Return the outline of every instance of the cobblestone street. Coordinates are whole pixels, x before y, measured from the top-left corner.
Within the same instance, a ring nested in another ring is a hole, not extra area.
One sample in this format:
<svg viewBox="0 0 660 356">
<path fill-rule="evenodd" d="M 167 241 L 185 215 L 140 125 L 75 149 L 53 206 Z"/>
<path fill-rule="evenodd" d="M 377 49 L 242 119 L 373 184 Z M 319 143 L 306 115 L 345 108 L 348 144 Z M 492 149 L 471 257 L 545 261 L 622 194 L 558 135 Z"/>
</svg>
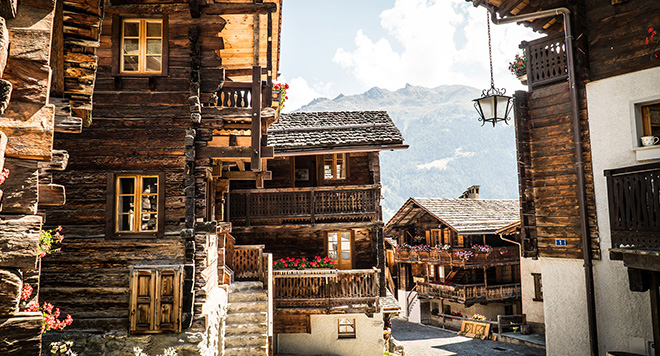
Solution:
<svg viewBox="0 0 660 356">
<path fill-rule="evenodd" d="M 392 336 L 402 344 L 404 344 L 405 356 L 441 356 L 450 355 L 473 356 L 500 355 L 505 356 L 542 356 L 546 354 L 545 350 L 537 348 L 517 345 L 487 340 L 475 339 L 459 336 L 455 332 L 441 329 L 436 327 L 410 323 L 402 319 L 394 319 L 392 322 Z"/>
</svg>

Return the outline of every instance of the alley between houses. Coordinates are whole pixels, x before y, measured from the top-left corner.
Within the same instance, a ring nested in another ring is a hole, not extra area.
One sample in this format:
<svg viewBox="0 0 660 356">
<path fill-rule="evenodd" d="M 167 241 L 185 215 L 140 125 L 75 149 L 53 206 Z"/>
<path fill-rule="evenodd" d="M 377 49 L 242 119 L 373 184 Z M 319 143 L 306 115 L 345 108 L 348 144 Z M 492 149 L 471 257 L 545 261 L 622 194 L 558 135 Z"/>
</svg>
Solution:
<svg viewBox="0 0 660 356">
<path fill-rule="evenodd" d="M 453 331 L 446 330 L 435 327 L 408 322 L 402 319 L 392 319 L 392 336 L 404 346 L 405 356 L 447 356 L 451 355 L 470 356 L 488 356 L 492 355 L 521 356 L 542 356 L 546 355 L 545 350 L 538 348 L 511 344 L 494 341 L 476 339 L 459 336 Z"/>
</svg>

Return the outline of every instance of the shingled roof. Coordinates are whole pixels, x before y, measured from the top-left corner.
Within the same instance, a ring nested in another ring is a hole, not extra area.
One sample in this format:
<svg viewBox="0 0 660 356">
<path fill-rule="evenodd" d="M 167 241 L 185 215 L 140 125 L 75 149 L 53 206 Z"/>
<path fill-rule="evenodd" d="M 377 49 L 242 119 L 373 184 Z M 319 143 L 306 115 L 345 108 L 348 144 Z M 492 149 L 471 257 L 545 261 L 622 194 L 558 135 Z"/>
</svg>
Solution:
<svg viewBox="0 0 660 356">
<path fill-rule="evenodd" d="M 371 147 L 375 149 L 405 148 L 402 135 L 389 116 L 386 111 L 341 111 L 337 112 L 304 112 L 283 114 L 278 121 L 268 128 L 268 146 L 274 146 L 276 153 L 326 150 L 326 149 Z"/>
<path fill-rule="evenodd" d="M 485 199 L 419 198 L 410 198 L 388 223 L 388 227 L 399 226 L 408 224 L 419 215 L 421 209 L 452 228 L 459 234 L 463 235 L 478 234 L 494 234 L 506 228 L 519 224 L 520 218 L 519 200 L 503 199 L 491 200 Z"/>
</svg>

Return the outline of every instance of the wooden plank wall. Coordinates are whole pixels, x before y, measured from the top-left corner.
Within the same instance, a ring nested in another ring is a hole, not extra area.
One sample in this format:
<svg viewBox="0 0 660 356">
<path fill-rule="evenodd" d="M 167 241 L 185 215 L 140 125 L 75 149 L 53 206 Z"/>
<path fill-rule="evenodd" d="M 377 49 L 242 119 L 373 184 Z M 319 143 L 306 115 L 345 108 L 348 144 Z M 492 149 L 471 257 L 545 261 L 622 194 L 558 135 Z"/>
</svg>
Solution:
<svg viewBox="0 0 660 356">
<path fill-rule="evenodd" d="M 326 231 L 344 231 L 349 229 L 318 230 L 320 229 L 290 229 L 288 230 L 263 230 L 259 232 L 245 233 L 239 231 L 235 231 L 231 234 L 236 238 L 236 245 L 244 245 L 265 244 L 265 252 L 273 254 L 273 259 L 289 257 L 300 258 L 304 257 L 309 259 L 318 256 L 327 256 L 326 243 Z M 377 261 L 376 248 L 373 237 L 373 230 L 365 229 L 352 229 L 354 232 L 354 267 L 357 269 L 369 269 L 378 265 Z"/>
<path fill-rule="evenodd" d="M 101 30 L 101 45 L 97 52 L 99 62 L 94 99 L 94 122 L 80 134 L 56 133 L 55 147 L 66 150 L 70 153 L 68 171 L 53 173 L 53 182 L 67 186 L 67 205 L 46 210 L 47 222 L 51 225 L 63 225 L 65 237 L 61 252 L 44 258 L 42 262 L 43 298 L 55 304 L 77 320 L 67 329 L 96 332 L 128 329 L 129 267 L 133 265 L 152 264 L 182 264 L 186 261 L 184 241 L 179 234 L 184 225 L 185 205 L 184 182 L 184 138 L 187 128 L 192 127 L 188 100 L 189 94 L 191 65 L 188 32 L 189 26 L 199 26 L 203 53 L 212 52 L 213 40 L 205 46 L 205 38 L 213 37 L 221 30 L 219 16 L 203 16 L 199 19 L 191 19 L 188 3 L 155 5 L 151 7 L 127 5 L 107 8 Z M 108 173 L 114 171 L 165 172 L 165 236 L 161 239 L 108 239 L 105 235 L 106 183 Z M 112 75 L 112 15 L 138 15 L 140 10 L 147 12 L 167 15 L 169 23 L 169 70 L 167 77 L 116 77 Z M 197 160 L 197 211 L 204 211 L 204 177 L 211 164 L 210 160 Z M 209 58 L 203 64 L 210 70 L 220 65 L 220 60 Z M 199 131 L 202 137 L 218 121 L 204 123 Z"/>
<path fill-rule="evenodd" d="M 569 90 L 567 82 L 563 82 L 538 88 L 528 94 L 529 123 L 517 125 L 519 137 L 529 137 L 530 155 L 522 154 L 527 159 L 526 166 L 528 173 L 520 184 L 530 185 L 533 192 L 533 204 L 523 207 L 523 215 L 532 214 L 534 218 L 527 220 L 535 230 L 539 256 L 548 257 L 582 258 L 581 229 L 577 196 L 577 177 L 575 167 L 573 131 L 572 127 Z M 584 155 L 586 189 L 591 243 L 594 257 L 598 259 L 600 255 L 595 205 L 589 134 L 584 90 L 580 90 L 579 104 Z M 566 246 L 560 247 L 555 246 L 555 239 L 566 239 Z"/>
<path fill-rule="evenodd" d="M 591 80 L 596 80 L 650 68 L 659 66 L 660 59 L 651 56 L 654 46 L 645 44 L 645 39 L 648 35 L 647 31 L 649 27 L 653 27 L 656 31 L 660 30 L 660 2 L 653 0 L 634 0 L 624 1 L 614 5 L 609 1 L 591 0 L 585 0 L 588 22 L 589 56 Z"/>
</svg>

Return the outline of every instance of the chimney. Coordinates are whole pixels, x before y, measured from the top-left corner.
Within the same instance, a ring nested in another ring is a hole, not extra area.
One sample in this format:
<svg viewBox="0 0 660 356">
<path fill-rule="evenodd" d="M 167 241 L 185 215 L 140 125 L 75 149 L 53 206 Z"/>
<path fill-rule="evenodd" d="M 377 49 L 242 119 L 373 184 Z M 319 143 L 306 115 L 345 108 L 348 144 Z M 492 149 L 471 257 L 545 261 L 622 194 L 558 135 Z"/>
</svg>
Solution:
<svg viewBox="0 0 660 356">
<path fill-rule="evenodd" d="M 479 185 L 474 185 L 470 187 L 464 192 L 462 194 L 459 198 L 464 199 L 480 199 L 480 195 L 479 191 L 480 187 Z"/>
</svg>

